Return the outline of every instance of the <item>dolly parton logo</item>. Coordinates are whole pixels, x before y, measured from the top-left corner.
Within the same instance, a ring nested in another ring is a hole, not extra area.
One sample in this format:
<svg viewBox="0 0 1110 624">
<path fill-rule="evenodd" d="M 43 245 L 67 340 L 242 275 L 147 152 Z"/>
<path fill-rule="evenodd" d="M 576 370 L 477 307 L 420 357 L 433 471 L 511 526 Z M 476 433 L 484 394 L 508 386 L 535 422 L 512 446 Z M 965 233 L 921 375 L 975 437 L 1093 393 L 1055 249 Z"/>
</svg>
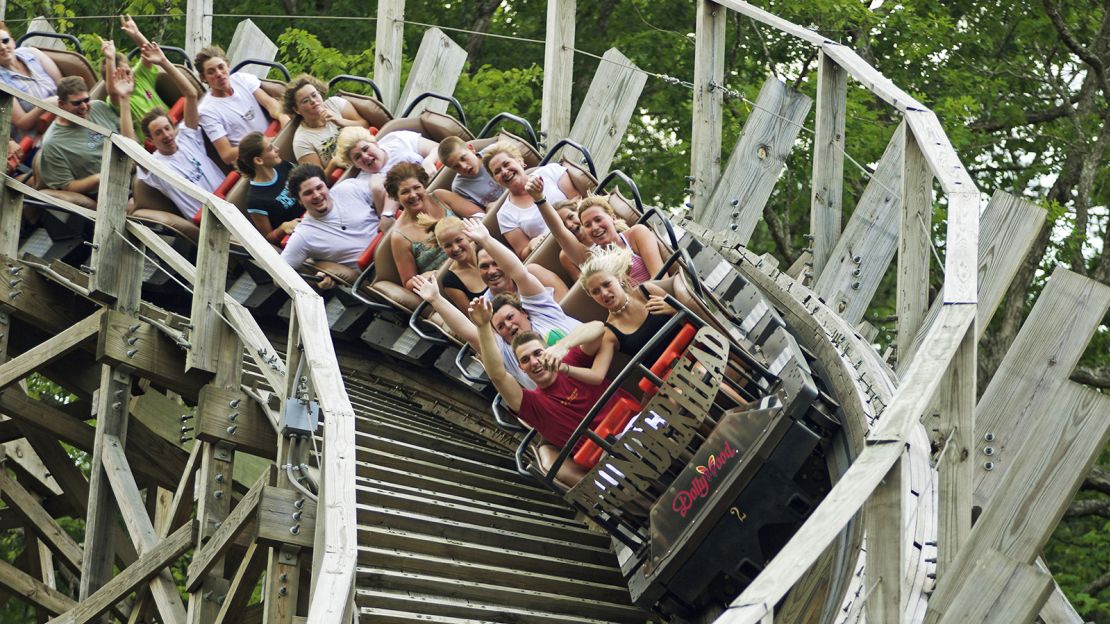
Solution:
<svg viewBox="0 0 1110 624">
<path fill-rule="evenodd" d="M 729 462 L 736 454 L 727 440 L 721 451 L 715 455 L 711 454 L 705 465 L 699 465 L 695 467 L 698 475 L 691 480 L 689 488 L 677 492 L 672 502 L 672 509 L 684 518 L 696 502 L 703 498 L 707 497 L 711 489 L 710 485 Z"/>
</svg>

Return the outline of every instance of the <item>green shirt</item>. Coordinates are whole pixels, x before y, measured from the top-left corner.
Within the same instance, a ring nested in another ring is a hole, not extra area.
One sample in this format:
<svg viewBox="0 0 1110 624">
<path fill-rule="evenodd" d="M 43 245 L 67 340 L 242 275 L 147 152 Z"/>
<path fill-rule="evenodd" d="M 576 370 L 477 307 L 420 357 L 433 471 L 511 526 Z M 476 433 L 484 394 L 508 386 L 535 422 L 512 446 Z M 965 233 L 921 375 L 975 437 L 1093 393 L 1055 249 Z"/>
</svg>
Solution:
<svg viewBox="0 0 1110 624">
<path fill-rule="evenodd" d="M 141 119 L 151 110 L 159 106 L 168 113 L 170 108 L 156 92 L 156 80 L 159 73 L 159 68 L 153 65 L 147 66 L 139 59 L 132 68 L 134 83 L 134 90 L 129 100 L 134 130 L 138 141 L 142 143 L 146 137 L 141 128 Z M 112 108 L 118 111 L 118 107 L 112 102 Z"/>
<path fill-rule="evenodd" d="M 54 189 L 62 189 L 71 182 L 100 172 L 103 142 L 106 137 L 98 133 L 75 124 L 63 125 L 55 121 L 48 129 L 44 136 L 42 147 L 41 174 L 46 187 Z M 119 119 L 108 103 L 97 100 L 91 102 L 88 120 L 115 132 L 119 132 Z"/>
</svg>

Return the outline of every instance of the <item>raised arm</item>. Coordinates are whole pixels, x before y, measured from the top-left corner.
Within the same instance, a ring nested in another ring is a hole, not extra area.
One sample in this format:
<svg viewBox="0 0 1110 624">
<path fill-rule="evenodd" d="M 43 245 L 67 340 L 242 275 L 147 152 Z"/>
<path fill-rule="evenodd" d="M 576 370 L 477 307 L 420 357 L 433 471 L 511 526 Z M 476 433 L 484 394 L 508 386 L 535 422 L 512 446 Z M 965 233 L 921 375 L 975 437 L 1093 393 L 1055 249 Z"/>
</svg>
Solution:
<svg viewBox="0 0 1110 624">
<path fill-rule="evenodd" d="M 156 42 L 146 42 L 141 45 L 141 53 L 143 62 L 153 66 L 157 66 L 173 80 L 174 84 L 185 99 L 185 104 L 183 114 L 183 121 L 186 127 L 196 129 L 199 125 L 198 99 L 199 95 L 195 86 L 186 75 L 170 62 Z"/>
<path fill-rule="evenodd" d="M 515 412 L 519 411 L 523 396 L 523 390 L 515 378 L 507 371 L 497 342 L 500 338 L 496 336 L 490 324 L 492 313 L 491 303 L 482 298 L 478 298 L 471 302 L 470 315 L 472 321 L 478 328 L 481 361 L 490 380 L 501 395 L 507 406 Z"/>
<path fill-rule="evenodd" d="M 149 43 L 145 36 L 143 35 L 130 15 L 125 14 L 120 16 L 121 27 L 121 31 L 129 37 L 137 47 L 141 49 Z M 148 67 L 155 65 L 144 57 L 141 62 Z"/>
<path fill-rule="evenodd" d="M 547 353 L 557 361 L 561 361 L 570 349 L 576 346 L 581 347 L 583 351 L 589 354 L 595 353 L 601 344 L 599 340 L 606 334 L 605 325 L 600 321 L 592 321 L 581 323 L 553 345 L 547 349 Z"/>
<path fill-rule="evenodd" d="M 452 332 L 458 337 L 466 342 L 477 352 L 481 352 L 478 330 L 467 316 L 441 295 L 436 281 L 417 274 L 412 280 L 412 289 L 438 313 Z"/>
<path fill-rule="evenodd" d="M 579 367 L 560 362 L 560 370 L 575 379 L 591 385 L 599 385 L 605 382 L 609 366 L 616 348 L 616 340 L 612 333 L 604 332 L 602 336 L 597 339 L 596 353 L 590 367 Z"/>
<path fill-rule="evenodd" d="M 36 48 L 32 48 L 33 53 L 39 61 L 47 73 L 53 80 L 55 84 L 61 80 L 64 76 L 62 74 L 60 69 L 52 58 L 43 51 Z"/>
<path fill-rule="evenodd" d="M 575 265 L 581 265 L 587 257 L 588 249 L 566 227 L 553 205 L 547 201 L 543 193 L 544 183 L 543 179 L 537 176 L 531 176 L 525 188 L 532 198 L 549 230 L 562 250 Z"/>
<path fill-rule="evenodd" d="M 516 285 L 521 296 L 535 296 L 545 291 L 545 286 L 534 276 L 530 273 L 514 252 L 492 237 L 487 229 L 480 220 L 471 218 L 463 221 L 463 233 L 484 248 L 499 267 Z"/>
<path fill-rule="evenodd" d="M 134 90 L 134 82 L 132 74 L 124 68 L 116 67 L 113 72 L 114 76 L 109 88 L 109 95 L 119 108 L 120 133 L 133 140 L 137 140 L 131 113 L 130 98 Z"/>
</svg>

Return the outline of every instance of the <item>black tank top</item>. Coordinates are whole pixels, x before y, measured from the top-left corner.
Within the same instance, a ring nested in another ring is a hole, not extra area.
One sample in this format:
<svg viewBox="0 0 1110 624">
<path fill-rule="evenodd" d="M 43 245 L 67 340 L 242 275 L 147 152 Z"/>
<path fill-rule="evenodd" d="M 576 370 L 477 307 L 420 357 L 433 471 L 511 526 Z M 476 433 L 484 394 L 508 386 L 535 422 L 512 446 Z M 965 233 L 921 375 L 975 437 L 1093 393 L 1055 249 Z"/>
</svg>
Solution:
<svg viewBox="0 0 1110 624">
<path fill-rule="evenodd" d="M 482 295 L 486 291 L 484 289 L 478 292 L 470 291 L 454 271 L 448 270 L 444 276 L 443 283 L 444 288 L 453 288 L 462 291 L 468 300 L 472 300 Z"/>
<path fill-rule="evenodd" d="M 619 351 L 632 357 L 659 332 L 671 317 L 671 315 L 649 313 L 642 324 L 633 332 L 626 334 L 607 321 L 603 324 L 614 334 L 618 341 Z M 665 337 L 649 352 L 643 360 L 644 365 L 649 366 L 655 362 L 670 342 Z M 650 296 L 644 286 L 640 285 L 641 292 L 646 299 Z"/>
</svg>

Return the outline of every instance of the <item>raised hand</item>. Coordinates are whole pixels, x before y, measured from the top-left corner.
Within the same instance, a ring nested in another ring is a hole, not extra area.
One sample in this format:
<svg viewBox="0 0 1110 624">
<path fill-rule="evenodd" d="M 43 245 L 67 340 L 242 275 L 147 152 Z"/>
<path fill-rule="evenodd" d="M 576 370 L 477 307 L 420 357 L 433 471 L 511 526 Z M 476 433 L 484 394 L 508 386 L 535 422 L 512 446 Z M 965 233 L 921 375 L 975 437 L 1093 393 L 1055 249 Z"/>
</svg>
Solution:
<svg viewBox="0 0 1110 624">
<path fill-rule="evenodd" d="M 468 218 L 463 220 L 462 225 L 463 234 L 476 243 L 480 244 L 484 244 L 490 239 L 490 235 L 489 231 L 479 218 Z"/>
<path fill-rule="evenodd" d="M 668 315 L 672 315 L 676 313 L 675 308 L 668 304 L 663 296 L 657 295 L 653 295 L 648 298 L 645 306 L 648 312 L 652 314 Z"/>
<path fill-rule="evenodd" d="M 135 86 L 133 76 L 129 68 L 121 67 L 117 67 L 114 71 L 112 84 L 113 88 L 113 95 L 122 103 L 126 102 L 132 94 Z"/>
<path fill-rule="evenodd" d="M 534 201 L 538 201 L 544 198 L 543 189 L 544 187 L 544 183 L 543 179 L 537 176 L 529 176 L 528 180 L 525 186 L 525 191 L 531 196 Z"/>
<path fill-rule="evenodd" d="M 142 36 L 134 20 L 130 15 L 125 14 L 120 16 L 120 24 L 121 30 L 131 38 L 135 39 Z"/>
<path fill-rule="evenodd" d="M 479 327 L 489 324 L 492 318 L 492 306 L 490 302 L 483 297 L 478 297 L 470 302 L 468 313 L 472 322 Z"/>
<path fill-rule="evenodd" d="M 164 53 L 156 42 L 149 42 L 144 44 L 140 47 L 142 59 L 151 65 L 163 66 L 168 60 Z"/>
<path fill-rule="evenodd" d="M 102 56 L 106 59 L 111 59 L 114 66 L 116 50 L 114 41 L 110 39 L 101 39 L 101 50 Z"/>
<path fill-rule="evenodd" d="M 429 279 L 422 275 L 417 275 L 412 278 L 410 282 L 413 291 L 425 301 L 430 303 L 439 296 L 439 292 L 438 285 L 435 279 Z"/>
</svg>

